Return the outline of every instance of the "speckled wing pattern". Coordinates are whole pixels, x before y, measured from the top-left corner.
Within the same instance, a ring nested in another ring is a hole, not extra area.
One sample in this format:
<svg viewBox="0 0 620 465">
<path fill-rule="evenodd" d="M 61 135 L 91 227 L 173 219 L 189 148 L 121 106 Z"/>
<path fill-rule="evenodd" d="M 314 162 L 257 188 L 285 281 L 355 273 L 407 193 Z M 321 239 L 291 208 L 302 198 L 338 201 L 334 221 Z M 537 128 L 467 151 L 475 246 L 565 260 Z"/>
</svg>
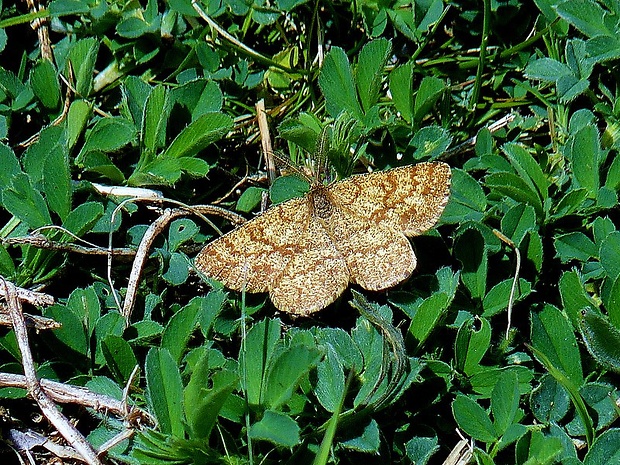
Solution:
<svg viewBox="0 0 620 465">
<path fill-rule="evenodd" d="M 231 289 L 252 292 L 269 292 L 273 304 L 282 311 L 304 315 L 320 310 L 336 300 L 351 282 L 373 291 L 387 289 L 408 278 L 417 265 L 415 255 L 407 237 L 425 232 L 437 222 L 449 198 L 450 170 L 447 164 L 435 162 L 402 167 L 382 172 L 354 176 L 328 186 L 314 186 L 306 196 L 273 207 L 263 214 L 205 246 L 196 258 L 196 267 L 207 276 L 220 281 Z"/>
</svg>

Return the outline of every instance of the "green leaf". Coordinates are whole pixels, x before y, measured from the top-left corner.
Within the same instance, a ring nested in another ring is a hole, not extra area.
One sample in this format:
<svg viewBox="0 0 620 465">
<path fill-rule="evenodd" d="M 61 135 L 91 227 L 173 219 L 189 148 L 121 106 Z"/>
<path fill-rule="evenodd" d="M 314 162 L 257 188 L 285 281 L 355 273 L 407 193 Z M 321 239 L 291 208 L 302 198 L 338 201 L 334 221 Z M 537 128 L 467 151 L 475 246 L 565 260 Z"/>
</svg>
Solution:
<svg viewBox="0 0 620 465">
<path fill-rule="evenodd" d="M 267 365 L 270 361 L 277 343 L 280 337 L 281 325 L 279 320 L 265 319 L 253 325 L 251 329 L 247 332 L 245 343 L 245 352 L 240 352 L 239 363 L 240 371 L 245 364 L 246 373 L 245 380 L 247 383 L 245 387 L 248 403 L 255 406 L 262 403 L 263 384 L 266 377 Z"/>
<path fill-rule="evenodd" d="M 520 396 L 518 386 L 518 380 L 517 375 L 513 372 L 508 371 L 502 374 L 493 390 L 491 397 L 491 411 L 493 415 L 494 425 L 496 432 L 499 436 L 503 436 L 508 430 L 513 423 L 517 414 Z"/>
<path fill-rule="evenodd" d="M 446 85 L 443 80 L 433 76 L 427 76 L 422 79 L 415 97 L 414 110 L 414 120 L 419 123 L 424 119 L 438 100 L 446 90 Z"/>
<path fill-rule="evenodd" d="M 554 208 L 554 218 L 562 218 L 576 212 L 583 207 L 584 202 L 588 197 L 589 194 L 587 189 L 579 188 L 570 191 L 564 196 L 560 200 Z"/>
<path fill-rule="evenodd" d="M 522 145 L 514 143 L 507 143 L 502 146 L 502 150 L 506 155 L 511 164 L 521 178 L 525 180 L 533 190 L 537 192 L 543 202 L 547 199 L 549 186 L 550 184 L 542 170 L 539 163 L 533 157 Z"/>
<path fill-rule="evenodd" d="M 461 278 L 462 281 L 474 299 L 482 300 L 486 292 L 486 286 L 488 267 L 488 256 L 483 236 L 477 229 L 469 228 L 457 236 L 454 248 L 454 255 L 462 265 Z"/>
<path fill-rule="evenodd" d="M 501 219 L 501 231 L 517 245 L 517 248 L 528 232 L 534 230 L 536 227 L 536 215 L 534 210 L 531 206 L 519 203 L 508 210 Z"/>
<path fill-rule="evenodd" d="M 563 63 L 551 58 L 544 57 L 534 60 L 533 62 L 529 63 L 524 72 L 525 76 L 530 79 L 542 80 L 548 82 L 556 82 L 561 76 L 572 76 L 573 74 L 569 67 Z"/>
<path fill-rule="evenodd" d="M 202 312 L 207 310 L 204 308 L 205 302 L 205 298 L 201 297 L 195 297 L 185 306 L 173 315 L 166 326 L 162 336 L 161 347 L 167 349 L 175 362 L 179 363 L 186 349 L 187 344 L 198 324 Z"/>
<path fill-rule="evenodd" d="M 291 448 L 300 443 L 300 428 L 294 420 L 285 414 L 270 410 L 266 410 L 261 420 L 251 426 L 248 434 L 253 439 L 268 441 L 278 446 Z"/>
<path fill-rule="evenodd" d="M 85 98 L 89 96 L 93 88 L 93 84 L 95 65 L 99 48 L 99 41 L 93 37 L 78 40 L 72 47 L 69 53 L 69 60 L 65 71 L 66 75 L 71 75 L 75 76 L 75 86 L 76 92 L 80 97 Z"/>
<path fill-rule="evenodd" d="M 195 366 L 184 394 L 185 412 L 192 438 L 208 438 L 217 420 L 220 410 L 238 384 L 239 379 L 236 373 L 226 370 L 219 371 L 209 377 L 209 364 L 206 350 L 197 365 Z"/>
<path fill-rule="evenodd" d="M 102 352 L 106 360 L 106 364 L 112 373 L 115 379 L 121 384 L 126 384 L 130 377 L 134 368 L 139 364 L 130 345 L 121 337 L 113 335 L 108 335 L 101 343 Z"/>
<path fill-rule="evenodd" d="M 105 365 L 105 358 L 101 349 L 101 342 L 108 335 L 112 334 L 118 336 L 122 336 L 125 328 L 125 319 L 121 314 L 116 311 L 110 311 L 99 318 L 96 322 L 94 332 L 96 344 L 95 362 L 99 365 Z"/>
<path fill-rule="evenodd" d="M 42 59 L 36 64 L 31 73 L 30 80 L 33 92 L 45 107 L 51 110 L 55 110 L 59 107 L 61 95 L 60 87 L 56 70 L 52 62 L 46 59 Z"/>
<path fill-rule="evenodd" d="M 233 120 L 228 116 L 221 113 L 208 113 L 203 115 L 183 129 L 164 152 L 162 156 L 166 158 L 173 158 L 190 157 L 194 156 L 201 150 L 225 136 L 233 128 Z"/>
<path fill-rule="evenodd" d="M 164 184 L 165 185 L 172 185 L 180 179 L 182 173 L 180 159 L 159 157 L 154 160 L 133 173 L 128 180 L 128 184 L 133 186 L 152 185 Z"/>
<path fill-rule="evenodd" d="M 98 393 L 106 395 L 112 398 L 120 401 L 123 397 L 123 391 L 121 387 L 115 382 L 109 378 L 104 376 L 96 376 L 91 379 L 86 383 L 86 387 L 92 391 Z"/>
<path fill-rule="evenodd" d="M 584 382 L 583 374 L 581 366 L 581 359 L 576 339 L 571 325 L 567 317 L 556 308 L 547 303 L 542 310 L 531 314 L 531 339 L 533 347 L 545 355 L 556 368 L 562 371 L 575 386 L 580 387 Z"/>
<path fill-rule="evenodd" d="M 178 160 L 180 169 L 184 172 L 193 177 L 201 178 L 205 177 L 211 168 L 209 164 L 205 161 L 201 159 L 193 157 L 183 157 L 176 159 Z"/>
<path fill-rule="evenodd" d="M 29 177 L 32 184 L 37 189 L 41 190 L 43 183 L 47 159 L 53 152 L 57 152 L 53 157 L 66 157 L 65 136 L 62 126 L 49 126 L 41 131 L 39 139 L 27 149 L 23 156 L 22 163 L 25 172 Z"/>
<path fill-rule="evenodd" d="M 616 406 L 616 402 L 618 399 L 617 387 L 603 382 L 588 382 L 580 390 L 581 395 L 593 413 L 593 416 L 596 420 L 596 427 L 597 431 L 605 429 L 612 425 L 618 418 L 618 412 Z M 576 435 L 583 436 L 585 432 L 581 423 L 576 417 L 571 422 L 566 425 L 567 432 L 572 436 Z"/>
<path fill-rule="evenodd" d="M 519 383 L 519 390 L 520 394 L 524 394 L 530 392 L 531 388 L 530 384 L 534 377 L 534 373 L 529 369 L 523 366 L 518 366 L 513 365 L 503 368 L 493 368 L 483 367 L 484 369 L 472 375 L 469 379 L 472 388 L 474 392 L 485 398 L 489 398 L 492 394 L 493 389 L 504 372 L 509 371 L 514 371 L 517 375 Z"/>
<path fill-rule="evenodd" d="M 83 2 L 79 0 L 52 0 L 49 5 L 49 9 L 52 16 L 74 15 L 81 14 L 86 14 L 90 12 L 90 9 L 87 2 Z"/>
<path fill-rule="evenodd" d="M 614 280 L 620 275 L 620 231 L 613 231 L 605 237 L 600 246 L 600 250 L 599 255 L 601 263 L 608 277 Z"/>
<path fill-rule="evenodd" d="M 360 435 L 353 438 L 347 438 L 341 441 L 342 446 L 348 449 L 369 454 L 378 454 L 380 445 L 380 431 L 377 422 L 372 418 L 364 427 Z M 352 430 L 347 430 L 347 436 L 351 436 Z"/>
<path fill-rule="evenodd" d="M 315 115 L 306 113 L 302 113 L 296 118 L 289 118 L 285 120 L 279 125 L 278 130 L 281 137 L 289 141 L 294 143 L 310 153 L 315 153 L 317 141 L 322 131 L 321 121 Z"/>
<path fill-rule="evenodd" d="M 112 163 L 110 157 L 102 152 L 98 151 L 90 151 L 80 160 L 84 171 L 97 174 L 108 179 L 113 183 L 124 184 L 125 182 L 125 177 L 118 167 Z"/>
<path fill-rule="evenodd" d="M 65 306 L 61 305 L 53 305 L 45 310 L 44 316 L 53 319 L 62 325 L 61 327 L 52 331 L 53 338 L 56 343 L 51 345 L 61 353 L 66 356 L 73 356 L 72 361 L 78 364 L 84 362 L 89 353 L 88 335 L 82 320 Z"/>
<path fill-rule="evenodd" d="M 408 342 L 414 343 L 417 347 L 421 347 L 446 313 L 452 299 L 446 294 L 442 292 L 438 292 L 432 294 L 421 303 L 411 321 L 408 332 Z"/>
<path fill-rule="evenodd" d="M 595 308 L 595 304 L 585 290 L 585 286 L 579 274 L 575 271 L 570 271 L 562 274 L 559 281 L 559 290 L 564 310 L 569 318 L 574 328 L 578 328 L 581 320 L 581 311 L 585 308 Z"/>
<path fill-rule="evenodd" d="M 15 269 L 15 264 L 11 256 L 8 252 L 4 246 L 0 246 L 0 275 L 1 275 L 8 279 L 14 279 Z"/>
<path fill-rule="evenodd" d="M 557 254 L 561 261 L 565 263 L 575 259 L 584 262 L 597 258 L 599 251 L 594 242 L 583 233 L 575 231 L 573 232 L 554 237 L 554 243 Z"/>
<path fill-rule="evenodd" d="M 465 171 L 453 168 L 452 171 L 452 182 L 450 199 L 442 215 L 442 222 L 448 224 L 457 224 L 468 220 L 479 221 L 482 219 L 487 206 L 486 195 L 479 182 Z"/>
<path fill-rule="evenodd" d="M 395 68 L 389 75 L 389 86 L 392 100 L 396 109 L 407 123 L 411 124 L 413 120 L 413 76 L 412 63 L 406 63 L 406 64 Z"/>
<path fill-rule="evenodd" d="M 604 465 L 614 463 L 618 460 L 620 461 L 620 428 L 611 428 L 596 438 L 584 459 L 584 465 Z"/>
<path fill-rule="evenodd" d="M 161 324 L 151 320 L 140 320 L 128 327 L 124 334 L 134 344 L 145 345 L 149 343 L 154 339 L 160 337 L 163 332 L 164 328 Z"/>
<path fill-rule="evenodd" d="M 605 20 L 606 13 L 597 3 L 586 0 L 569 0 L 557 5 L 556 10 L 559 16 L 564 19 L 575 27 L 589 37 L 595 37 L 600 35 L 607 36 L 613 36 L 616 31 L 609 30 L 606 25 Z"/>
<path fill-rule="evenodd" d="M 570 404 L 570 399 L 566 390 L 558 381 L 548 374 L 544 374 L 540 383 L 532 392 L 530 399 L 530 407 L 536 419 L 546 425 L 553 423 L 558 423 L 565 417 L 569 410 Z"/>
<path fill-rule="evenodd" d="M 284 176 L 276 178 L 270 189 L 270 198 L 273 204 L 278 204 L 296 197 L 301 197 L 309 191 L 310 187 L 307 181 L 297 176 Z"/>
<path fill-rule="evenodd" d="M 145 150 L 151 155 L 155 154 L 158 149 L 164 147 L 166 140 L 166 134 L 167 124 L 171 108 L 168 91 L 165 87 L 159 85 L 153 88 L 146 102 L 144 113 L 142 132 L 142 142 Z"/>
<path fill-rule="evenodd" d="M 599 161 L 601 158 L 601 151 L 598 131 L 595 126 L 586 126 L 578 131 L 569 147 L 569 154 L 572 164 L 572 168 L 577 186 L 587 189 L 591 198 L 596 198 L 600 186 L 599 171 Z"/>
<path fill-rule="evenodd" d="M 134 138 L 136 130 L 133 124 L 127 119 L 119 117 L 107 117 L 99 120 L 87 134 L 85 143 L 76 159 L 76 164 L 83 166 L 86 154 L 90 151 L 113 152 L 128 144 Z"/>
<path fill-rule="evenodd" d="M 519 176 L 515 174 L 506 172 L 491 173 L 486 177 L 485 182 L 488 187 L 496 192 L 501 196 L 507 196 L 518 202 L 533 206 L 539 218 L 543 218 L 543 211 L 542 200 L 536 191 L 530 187 L 530 185 Z"/>
<path fill-rule="evenodd" d="M 556 459 L 562 451 L 563 446 L 559 438 L 555 437 L 547 437 L 543 435 L 541 431 L 533 430 L 521 438 L 517 444 L 516 453 L 516 463 L 531 464 L 551 464 L 556 463 Z"/>
<path fill-rule="evenodd" d="M 606 280 L 602 295 L 603 302 L 609 316 L 611 322 L 618 328 L 620 328 L 620 275 L 614 279 Z"/>
<path fill-rule="evenodd" d="M 205 296 L 200 298 L 202 299 L 201 306 L 201 310 L 198 315 L 201 332 L 205 338 L 209 336 L 209 331 L 213 323 L 224 307 L 227 297 L 227 293 L 221 289 L 214 289 Z"/>
<path fill-rule="evenodd" d="M 181 245 L 190 240 L 199 232 L 199 229 L 195 222 L 187 218 L 183 218 L 175 220 L 171 223 L 168 231 L 169 241 L 169 247 L 170 251 L 177 251 Z"/>
<path fill-rule="evenodd" d="M 597 362 L 614 371 L 620 372 L 620 329 L 612 325 L 609 320 L 592 309 L 587 309 L 582 312 L 582 319 L 580 327 L 583 339 L 590 354 L 594 357 Z"/>
<path fill-rule="evenodd" d="M 88 102 L 84 100 L 74 100 L 71 104 L 67 116 L 66 134 L 67 142 L 67 146 L 70 150 L 74 147 L 85 128 L 91 115 L 92 109 Z"/>
<path fill-rule="evenodd" d="M 196 120 L 203 115 L 209 113 L 220 112 L 222 109 L 224 97 L 218 83 L 214 81 L 207 81 L 202 92 L 197 100 L 196 105 L 192 113 L 192 121 Z"/>
<path fill-rule="evenodd" d="M 317 332 L 317 341 L 321 344 L 327 345 L 335 350 L 339 361 L 345 369 L 359 369 L 363 364 L 363 356 L 358 347 L 353 342 L 351 335 L 339 328 L 316 328 Z"/>
<path fill-rule="evenodd" d="M 491 326 L 487 319 L 470 318 L 462 323 L 458 330 L 455 342 L 455 349 L 456 369 L 468 375 L 472 375 L 476 372 L 480 371 L 480 362 L 487 351 L 488 351 L 491 338 Z"/>
<path fill-rule="evenodd" d="M 361 121 L 364 119 L 364 114 L 358 100 L 351 69 L 347 56 L 343 49 L 339 47 L 332 47 L 326 56 L 319 77 L 319 85 L 325 98 L 327 109 L 330 115 L 335 118 L 343 111 L 347 111 L 355 118 Z"/>
<path fill-rule="evenodd" d="M 405 444 L 405 451 L 407 459 L 412 463 L 418 465 L 426 465 L 434 453 L 436 453 L 439 449 L 438 440 L 437 436 L 427 437 L 422 437 L 418 436 L 411 439 Z"/>
<path fill-rule="evenodd" d="M 154 414 L 157 419 L 160 430 L 164 433 L 171 434 L 182 439 L 184 434 L 183 395 L 183 386 L 178 366 L 167 349 L 153 348 L 148 351 L 145 364 L 146 392 L 150 412 Z"/>
<path fill-rule="evenodd" d="M 190 265 L 188 257 L 181 253 L 175 252 L 170 255 L 167 269 L 162 276 L 164 280 L 172 285 L 179 285 L 184 283 L 188 279 Z"/>
<path fill-rule="evenodd" d="M 355 70 L 355 80 L 362 107 L 365 113 L 369 112 L 372 106 L 378 102 L 383 70 L 389 57 L 391 49 L 391 43 L 386 39 L 382 38 L 380 39 L 371 41 L 364 45 L 359 55 L 358 63 Z"/>
<path fill-rule="evenodd" d="M 417 131 L 410 140 L 408 149 L 415 148 L 412 156 L 413 160 L 436 159 L 446 152 L 452 140 L 452 138 L 447 130 L 438 126 L 426 126 Z"/>
<path fill-rule="evenodd" d="M 9 188 L 4 190 L 2 194 L 2 200 L 6 209 L 33 229 L 52 224 L 52 221 L 46 203 L 39 191 L 35 190 L 26 175 L 22 173 L 18 173 L 13 176 L 11 184 Z"/>
<path fill-rule="evenodd" d="M 81 320 L 87 332 L 88 338 L 92 333 L 101 314 L 101 305 L 94 288 L 91 286 L 83 289 L 79 288 L 72 291 L 67 302 L 67 309 L 71 311 L 75 316 Z"/>
<path fill-rule="evenodd" d="M 513 284 L 514 279 L 507 279 L 493 286 L 485 296 L 482 303 L 483 310 L 483 316 L 488 318 L 506 309 L 507 309 Z M 527 297 L 531 293 L 532 285 L 524 279 L 520 278 L 515 289 L 514 302 L 520 301 Z"/>
<path fill-rule="evenodd" d="M 326 357 L 317 365 L 317 379 L 314 392 L 319 402 L 328 412 L 333 413 L 339 406 L 345 387 L 345 377 L 342 364 L 335 349 L 331 345 L 327 345 Z"/>
<path fill-rule="evenodd" d="M 315 348 L 302 345 L 295 345 L 286 349 L 269 361 L 267 377 L 265 382 L 262 401 L 263 405 L 273 409 L 277 408 L 288 401 L 304 376 L 308 374 L 310 370 L 316 366 L 321 357 L 321 353 Z"/>
<path fill-rule="evenodd" d="M 67 219 L 71 210 L 72 193 L 71 182 L 71 176 L 68 157 L 59 150 L 54 150 L 50 152 L 45 160 L 44 166 L 43 181 L 44 191 L 49 208 L 53 211 L 57 213 L 63 222 Z"/>
<path fill-rule="evenodd" d="M 19 162 L 12 149 L 8 146 L 0 142 L 0 182 L 4 187 L 10 184 L 12 178 L 16 175 L 21 172 L 21 168 Z M 0 201 L 2 198 L 2 191 L 0 191 Z"/>
<path fill-rule="evenodd" d="M 477 440 L 487 443 L 492 443 L 498 439 L 495 429 L 490 419 L 484 410 L 473 400 L 463 395 L 457 395 L 452 405 L 453 415 L 459 427 L 467 435 Z"/>
<path fill-rule="evenodd" d="M 78 236 L 81 236 L 90 230 L 97 221 L 102 217 L 104 212 L 102 204 L 97 202 L 86 202 L 78 206 L 69 213 L 63 223 L 63 227 Z"/>
<path fill-rule="evenodd" d="M 239 198 L 236 205 L 236 210 L 240 212 L 248 213 L 253 210 L 261 204 L 262 198 L 262 194 L 268 190 L 254 186 L 250 186 L 245 190 Z"/>
</svg>

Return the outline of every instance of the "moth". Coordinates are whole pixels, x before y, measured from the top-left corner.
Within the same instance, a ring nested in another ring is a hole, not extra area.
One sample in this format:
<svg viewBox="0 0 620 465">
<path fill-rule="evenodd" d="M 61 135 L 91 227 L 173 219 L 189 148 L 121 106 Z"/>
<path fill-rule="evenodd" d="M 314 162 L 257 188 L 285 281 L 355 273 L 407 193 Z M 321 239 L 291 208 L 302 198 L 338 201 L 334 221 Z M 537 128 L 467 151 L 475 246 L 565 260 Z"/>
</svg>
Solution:
<svg viewBox="0 0 620 465">
<path fill-rule="evenodd" d="M 195 266 L 205 275 L 221 282 L 230 289 L 252 293 L 268 292 L 272 302 L 280 311 L 300 315 L 309 315 L 324 308 L 335 301 L 351 283 L 370 291 L 379 291 L 391 288 L 408 278 L 416 267 L 417 260 L 408 238 L 421 234 L 434 226 L 440 217 L 450 197 L 451 170 L 447 164 L 440 162 L 427 162 L 373 173 L 355 175 L 329 185 L 315 183 L 304 196 L 280 204 L 206 245 L 196 257 Z"/>
</svg>

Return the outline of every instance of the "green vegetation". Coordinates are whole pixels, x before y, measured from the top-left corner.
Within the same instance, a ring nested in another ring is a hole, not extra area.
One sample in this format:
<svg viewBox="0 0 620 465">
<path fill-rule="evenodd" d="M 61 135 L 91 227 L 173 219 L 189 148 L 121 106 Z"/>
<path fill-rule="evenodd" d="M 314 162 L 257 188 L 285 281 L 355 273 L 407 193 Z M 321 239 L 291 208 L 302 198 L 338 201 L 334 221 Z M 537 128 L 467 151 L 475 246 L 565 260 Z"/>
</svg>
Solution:
<svg viewBox="0 0 620 465">
<path fill-rule="evenodd" d="M 57 303 L 23 310 L 57 320 L 61 328 L 28 333 L 38 376 L 122 399 L 127 387 L 128 402 L 156 418 L 108 451 L 107 459 L 136 464 L 279 463 L 442 463 L 462 436 L 473 439 L 473 460 L 481 464 L 620 464 L 618 391 L 620 364 L 620 88 L 618 84 L 620 4 L 609 0 L 415 1 L 198 1 L 53 0 L 39 12 L 28 12 L 25 2 L 0 4 L 0 275 L 21 288 L 43 288 Z M 297 177 L 282 177 L 270 186 L 265 180 L 256 106 L 263 99 L 277 157 L 302 170 L 309 163 L 326 182 L 364 171 L 439 159 L 453 167 L 452 197 L 437 228 L 413 241 L 420 262 L 411 280 L 384 294 L 349 291 L 329 309 L 304 320 L 276 314 L 265 295 L 236 294 L 193 274 L 191 260 L 203 244 L 230 228 L 234 217 L 216 209 L 187 210 L 180 207 L 210 204 L 251 217 L 267 192 L 276 203 L 304 191 Z M 110 413 L 64 406 L 95 449 L 127 428 L 124 418 Z M 5 441 L 10 428 L 50 433 L 28 416 L 38 408 L 22 388 L 1 387 L 0 403 L 8 413 L 2 425 Z M 0 373 L 24 373 L 14 330 L 0 329 Z M 156 232 L 138 281 L 130 281 L 132 254 L 161 214 L 170 216 Z M 158 189 L 167 200 L 120 197 L 105 186 Z M 108 248 L 109 240 L 117 251 L 108 274 L 105 255 L 82 254 L 75 246 Z M 37 18 L 46 20 L 50 35 L 41 42 L 29 24 Z M 40 242 L 25 241 L 33 233 Z"/>
</svg>

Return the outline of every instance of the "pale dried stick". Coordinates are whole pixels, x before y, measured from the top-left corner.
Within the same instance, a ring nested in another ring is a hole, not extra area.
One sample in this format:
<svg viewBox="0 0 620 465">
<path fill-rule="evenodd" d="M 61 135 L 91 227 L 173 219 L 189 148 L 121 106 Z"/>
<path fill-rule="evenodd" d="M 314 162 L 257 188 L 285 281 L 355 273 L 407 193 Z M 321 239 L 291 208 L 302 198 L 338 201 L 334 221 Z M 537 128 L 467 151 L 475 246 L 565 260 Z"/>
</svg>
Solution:
<svg viewBox="0 0 620 465">
<path fill-rule="evenodd" d="M 462 439 L 456 444 L 449 455 L 443 463 L 443 465 L 464 465 L 469 464 L 473 455 L 473 441 L 463 438 L 459 430 L 457 430 Z"/>
<path fill-rule="evenodd" d="M 35 306 L 48 306 L 54 304 L 54 297 L 48 294 L 43 293 L 30 290 L 18 287 L 15 287 L 16 293 L 19 300 L 23 302 L 27 302 Z M 0 297 L 8 298 L 5 287 L 0 286 Z"/>
<path fill-rule="evenodd" d="M 77 253 L 87 255 L 99 255 L 103 256 L 109 253 L 108 248 L 95 245 L 88 247 L 83 246 L 72 243 L 66 243 L 54 241 L 42 235 L 33 233 L 27 236 L 9 238 L 0 240 L 1 244 L 12 245 L 30 245 L 38 248 L 66 252 Z M 117 248 L 112 251 L 115 256 L 126 256 L 130 257 L 135 255 L 135 250 L 128 248 Z"/>
<path fill-rule="evenodd" d="M 512 315 L 512 310 L 514 302 L 516 289 L 518 283 L 520 271 L 521 263 L 521 255 L 519 249 L 512 240 L 499 231 L 494 229 L 493 232 L 499 239 L 505 243 L 514 250 L 516 258 L 515 273 L 512 284 L 507 307 L 507 317 L 508 319 L 505 337 L 507 341 L 509 337 L 509 332 L 511 327 Z"/>
<path fill-rule="evenodd" d="M 26 313 L 24 313 L 25 324 L 29 327 L 34 327 L 37 331 L 44 330 L 57 329 L 61 327 L 61 324 L 52 319 Z M 5 326 L 12 326 L 12 319 L 8 314 L 8 310 L 4 304 L 0 303 L 0 325 Z"/>
<path fill-rule="evenodd" d="M 148 227 L 141 240 L 134 259 L 127 287 L 126 294 L 121 313 L 125 320 L 125 326 L 129 325 L 132 310 L 137 292 L 140 276 L 149 251 L 154 240 L 167 226 L 170 221 L 187 213 L 182 210 L 176 209 L 165 209 L 163 213 Z"/>
<path fill-rule="evenodd" d="M 264 98 L 262 99 L 255 105 L 261 141 L 261 145 L 263 153 L 265 157 L 269 182 L 270 186 L 275 181 L 276 175 L 276 169 L 273 155 L 272 144 L 266 114 Z"/>
<path fill-rule="evenodd" d="M 456 146 L 446 151 L 439 159 L 447 159 L 456 154 L 466 149 L 466 148 L 475 146 L 477 139 L 478 135 L 476 135 Z M 504 116 L 498 120 L 488 126 L 487 128 L 491 133 L 495 132 L 504 127 L 508 126 L 516 117 L 516 114 L 511 113 Z"/>
<path fill-rule="evenodd" d="M 42 58 L 53 62 L 53 55 L 49 35 L 49 31 L 48 27 L 49 22 L 49 18 L 36 18 L 31 24 L 32 29 L 36 31 L 38 36 L 40 49 Z M 32 13 L 36 13 L 44 9 L 40 4 L 35 4 L 34 0 L 26 0 L 26 4 Z"/>
<path fill-rule="evenodd" d="M 75 427 L 59 410 L 43 390 L 36 375 L 33 358 L 30 351 L 27 330 L 22 313 L 21 304 L 18 298 L 14 285 L 0 277 L 1 284 L 4 288 L 8 308 L 12 318 L 14 330 L 20 352 L 29 395 L 35 400 L 43 414 L 67 441 L 83 458 L 86 463 L 96 465 L 104 464 L 98 457 L 95 451 L 85 438 Z"/>
<path fill-rule="evenodd" d="M 135 407 L 128 407 L 125 401 L 115 399 L 106 395 L 94 392 L 84 387 L 70 385 L 45 379 L 40 379 L 39 383 L 44 392 L 54 401 L 59 403 L 80 405 L 94 410 L 103 414 L 112 414 L 120 418 L 126 418 L 131 420 L 130 424 L 147 424 L 154 425 L 155 421 L 147 412 Z M 11 387 L 28 389 L 28 383 L 24 375 L 8 373 L 0 373 L 0 387 Z"/>
</svg>

